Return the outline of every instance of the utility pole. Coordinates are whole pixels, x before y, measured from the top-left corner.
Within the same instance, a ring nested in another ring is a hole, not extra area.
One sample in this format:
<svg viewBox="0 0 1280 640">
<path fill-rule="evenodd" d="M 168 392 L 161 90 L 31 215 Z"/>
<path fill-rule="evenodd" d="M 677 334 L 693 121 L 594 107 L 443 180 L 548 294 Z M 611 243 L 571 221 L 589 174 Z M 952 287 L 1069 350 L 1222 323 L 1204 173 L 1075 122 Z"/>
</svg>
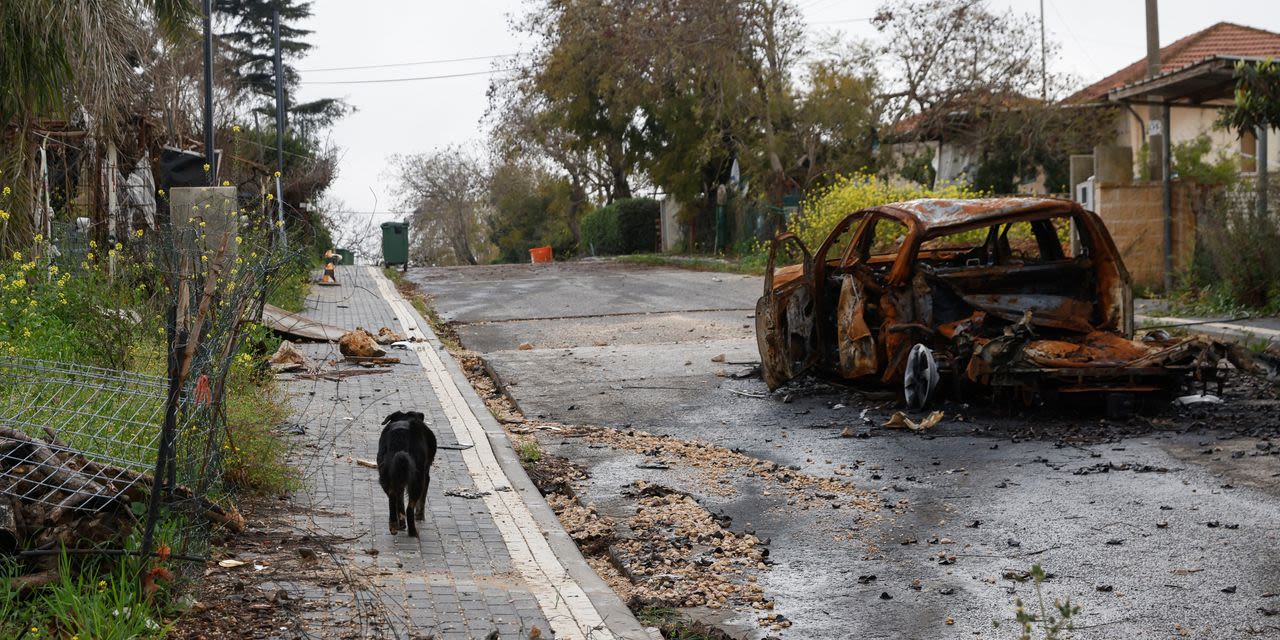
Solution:
<svg viewBox="0 0 1280 640">
<path fill-rule="evenodd" d="M 1161 70 L 1158 19 L 1158 0 L 1145 0 L 1146 10 L 1147 78 L 1151 78 L 1159 74 Z M 1161 123 L 1163 119 L 1160 105 L 1151 105 L 1148 110 L 1147 148 L 1148 152 L 1147 163 L 1148 175 L 1153 179 L 1159 176 L 1162 168 L 1162 162 L 1159 154 L 1162 144 L 1159 137 L 1167 132 L 1161 131 Z"/>
<path fill-rule="evenodd" d="M 1256 146 L 1255 150 L 1257 175 L 1257 202 L 1258 214 L 1260 218 L 1265 218 L 1268 212 L 1268 191 L 1269 187 L 1268 164 L 1268 137 L 1269 126 L 1259 126 L 1256 130 Z"/>
<path fill-rule="evenodd" d="M 1173 246 L 1171 142 L 1170 138 L 1171 114 L 1169 104 L 1152 105 L 1149 109 L 1147 140 L 1147 166 L 1150 177 L 1160 176 L 1162 184 L 1163 233 L 1163 282 L 1165 292 L 1173 288 Z M 1158 20 L 1158 0 L 1146 0 L 1147 72 L 1148 79 L 1154 77 L 1161 72 Z"/>
<path fill-rule="evenodd" d="M 213 115 L 213 88 L 212 84 L 213 58 L 213 44 L 211 22 L 212 11 L 211 0 L 203 0 L 203 44 L 204 102 L 203 125 L 204 130 L 206 163 L 210 169 L 206 172 L 209 186 L 214 186 L 216 182 L 216 175 L 217 169 L 214 142 Z"/>
<path fill-rule="evenodd" d="M 1042 100 L 1047 100 L 1047 60 L 1044 12 L 1044 0 L 1040 0 L 1040 18 L 1041 62 L 1042 86 Z"/>
<path fill-rule="evenodd" d="M 282 69 L 282 58 L 280 38 L 280 13 L 276 9 L 273 13 L 274 74 L 275 82 L 277 167 L 275 178 L 277 209 L 277 223 L 279 230 L 279 240 L 283 249 L 287 249 L 287 236 L 284 226 L 285 217 L 282 184 L 282 177 L 284 165 L 283 142 L 283 133 L 285 125 L 284 90 L 284 79 Z"/>
</svg>

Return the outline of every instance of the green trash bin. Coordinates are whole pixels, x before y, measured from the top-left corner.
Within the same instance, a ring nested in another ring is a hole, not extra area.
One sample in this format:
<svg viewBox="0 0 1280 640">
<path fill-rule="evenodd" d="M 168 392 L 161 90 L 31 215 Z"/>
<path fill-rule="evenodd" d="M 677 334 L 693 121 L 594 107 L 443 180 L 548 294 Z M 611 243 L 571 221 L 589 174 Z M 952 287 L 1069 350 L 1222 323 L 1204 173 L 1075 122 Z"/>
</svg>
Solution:
<svg viewBox="0 0 1280 640">
<path fill-rule="evenodd" d="M 381 224 L 382 236 L 382 251 L 384 264 L 388 266 L 393 265 L 407 265 L 409 252 L 408 229 L 408 224 L 403 222 L 385 222 Z"/>
<path fill-rule="evenodd" d="M 351 250 L 338 248 L 334 251 L 341 256 L 342 260 L 340 264 L 345 265 L 354 265 L 354 255 Z"/>
</svg>

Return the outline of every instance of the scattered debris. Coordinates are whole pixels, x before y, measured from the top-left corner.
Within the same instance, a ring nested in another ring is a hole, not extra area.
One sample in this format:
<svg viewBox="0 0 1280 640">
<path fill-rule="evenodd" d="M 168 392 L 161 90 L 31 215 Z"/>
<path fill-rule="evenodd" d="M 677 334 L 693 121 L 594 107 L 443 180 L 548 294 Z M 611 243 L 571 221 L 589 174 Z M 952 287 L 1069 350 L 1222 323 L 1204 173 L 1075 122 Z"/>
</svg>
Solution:
<svg viewBox="0 0 1280 640">
<path fill-rule="evenodd" d="M 801 509 L 820 508 L 829 510 L 834 503 L 869 512 L 878 511 L 883 502 L 866 491 L 860 491 L 850 482 L 840 477 L 822 477 L 799 472 L 799 467 L 791 468 L 698 440 L 686 440 L 632 429 L 624 430 L 602 427 L 580 427 L 565 427 L 565 437 L 583 437 L 594 443 L 652 456 L 665 465 L 692 467 L 701 471 L 706 492 L 719 495 L 732 495 L 736 490 L 728 479 L 733 474 L 753 474 L 783 489 L 789 496 L 788 505 Z M 832 496 L 823 499 L 819 494 Z"/>
<path fill-rule="evenodd" d="M 386 352 L 378 343 L 372 334 L 362 328 L 358 327 L 356 329 L 343 334 L 339 341 L 339 350 L 345 357 L 372 358 L 385 356 Z"/>
<path fill-rule="evenodd" d="M 372 469 L 377 469 L 378 467 L 376 462 L 360 458 L 356 458 L 355 463 L 359 466 Z"/>
<path fill-rule="evenodd" d="M 722 353 L 711 358 L 710 361 L 716 363 L 724 363 L 726 360 L 726 354 Z"/>
<path fill-rule="evenodd" d="M 262 316 L 262 324 L 288 339 L 315 342 L 331 342 L 338 341 L 347 331 L 341 328 L 324 324 L 298 314 L 292 313 L 270 304 L 264 304 Z"/>
<path fill-rule="evenodd" d="M 491 494 L 490 492 L 467 488 L 452 488 L 444 491 L 444 495 L 449 496 L 457 497 L 465 499 L 478 499 Z"/>
<path fill-rule="evenodd" d="M 277 373 L 289 372 L 301 370 L 312 371 L 316 368 L 308 357 L 304 354 L 291 342 L 284 340 L 273 355 L 268 358 L 267 362 L 271 369 Z"/>
<path fill-rule="evenodd" d="M 1174 402 L 1180 406 L 1197 406 L 1223 404 L 1223 399 L 1216 395 L 1205 393 L 1177 397 Z"/>
<path fill-rule="evenodd" d="M 374 338 L 377 343 L 381 345 L 390 345 L 394 343 L 404 342 L 405 338 L 400 334 L 385 326 L 380 328 Z"/>
<path fill-rule="evenodd" d="M 533 345 L 528 342 L 523 342 L 518 345 L 517 350 L 533 350 Z"/>
<path fill-rule="evenodd" d="M 887 428 L 905 428 L 914 431 L 920 431 L 929 429 L 935 426 L 941 421 L 944 416 L 943 411 L 934 411 L 917 423 L 900 411 L 894 413 L 891 417 L 883 426 Z"/>
</svg>

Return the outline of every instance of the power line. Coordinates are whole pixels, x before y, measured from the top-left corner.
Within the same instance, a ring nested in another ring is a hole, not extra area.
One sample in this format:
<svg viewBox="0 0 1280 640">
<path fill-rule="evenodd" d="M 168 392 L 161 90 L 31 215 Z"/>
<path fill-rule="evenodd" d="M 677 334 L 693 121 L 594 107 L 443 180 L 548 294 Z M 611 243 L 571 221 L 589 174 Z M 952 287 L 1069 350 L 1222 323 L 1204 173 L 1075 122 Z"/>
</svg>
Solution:
<svg viewBox="0 0 1280 640">
<path fill-rule="evenodd" d="M 817 26 L 856 22 L 868 22 L 874 19 L 872 18 L 851 18 L 849 19 L 835 20 L 809 23 L 814 26 Z"/>
<path fill-rule="evenodd" d="M 392 83 L 443 79 L 474 76 L 488 75 L 519 70 L 517 66 L 483 71 L 427 76 L 366 80 L 320 81 L 304 81 L 299 84 L 306 85 L 329 85 L 362 84 Z"/>
<path fill-rule="evenodd" d="M 448 59 L 440 59 L 411 62 L 378 64 L 355 66 L 308 69 L 301 69 L 303 73 L 336 71 L 357 70 L 425 65 L 472 61 L 516 57 L 517 53 L 504 54 L 468 57 Z"/>
<path fill-rule="evenodd" d="M 341 210 L 339 211 L 324 211 L 323 213 L 334 215 L 358 215 L 379 216 L 383 215 L 404 216 L 413 216 L 414 212 L 394 211 L 387 211 L 383 212 L 373 211 L 355 211 Z"/>
</svg>

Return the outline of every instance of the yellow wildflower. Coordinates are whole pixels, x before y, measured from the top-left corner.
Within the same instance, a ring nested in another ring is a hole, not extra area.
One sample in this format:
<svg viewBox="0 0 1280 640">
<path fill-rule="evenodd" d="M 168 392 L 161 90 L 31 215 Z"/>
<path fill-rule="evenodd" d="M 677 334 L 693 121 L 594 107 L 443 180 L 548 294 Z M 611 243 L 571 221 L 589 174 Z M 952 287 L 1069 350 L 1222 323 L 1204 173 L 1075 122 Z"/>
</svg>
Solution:
<svg viewBox="0 0 1280 640">
<path fill-rule="evenodd" d="M 136 236 L 141 239 L 144 235 L 144 231 L 143 229 L 139 229 L 136 232 Z"/>
<path fill-rule="evenodd" d="M 230 187 L 231 185 L 230 181 L 226 180 L 225 179 L 222 183 L 222 186 L 225 187 Z"/>
<path fill-rule="evenodd" d="M 280 178 L 282 174 L 281 173 L 280 171 L 276 171 L 275 173 L 274 171 L 274 177 L 279 178 Z"/>
<path fill-rule="evenodd" d="M 242 128 L 238 125 L 233 125 L 232 127 L 232 131 L 235 132 L 240 132 Z"/>
<path fill-rule="evenodd" d="M 15 261 L 19 261 L 19 263 L 22 259 L 22 253 L 19 251 L 15 251 L 13 254 L 13 260 Z"/>
<path fill-rule="evenodd" d="M 274 200 L 274 195 L 272 194 L 267 194 L 266 199 L 269 201 Z"/>
<path fill-rule="evenodd" d="M 203 169 L 205 172 L 209 172 L 211 168 L 210 164 L 206 163 L 204 164 L 203 165 Z"/>
</svg>

